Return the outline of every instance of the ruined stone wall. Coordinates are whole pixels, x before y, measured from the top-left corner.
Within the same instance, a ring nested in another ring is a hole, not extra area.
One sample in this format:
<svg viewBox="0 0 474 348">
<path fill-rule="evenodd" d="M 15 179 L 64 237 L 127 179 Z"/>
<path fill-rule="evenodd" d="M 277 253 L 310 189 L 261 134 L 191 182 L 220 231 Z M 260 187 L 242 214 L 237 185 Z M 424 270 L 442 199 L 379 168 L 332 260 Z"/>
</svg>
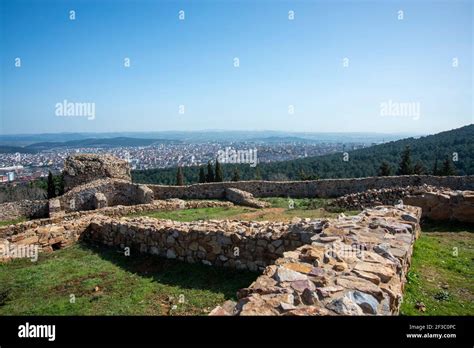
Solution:
<svg viewBox="0 0 474 348">
<path fill-rule="evenodd" d="M 142 217 L 140 218 L 123 218 L 119 220 L 107 219 L 93 220 L 87 232 L 82 236 L 86 240 L 122 248 L 128 247 L 136 252 L 153 254 L 172 259 L 176 259 L 191 263 L 200 262 L 204 264 L 255 271 L 260 270 L 282 256 L 285 251 L 293 250 L 299 246 L 309 243 L 312 236 L 322 228 L 321 222 L 290 225 L 279 222 L 216 221 L 178 222 L 167 220 L 160 220 Z"/>
<path fill-rule="evenodd" d="M 366 210 L 357 216 L 326 220 L 300 219 L 289 224 L 278 222 L 208 221 L 190 222 L 178 222 L 143 217 L 118 219 L 99 214 L 86 214 L 80 217 L 67 216 L 46 225 L 28 223 L 30 228 L 16 234 L 0 235 L 0 248 L 25 245 L 37 245 L 41 251 L 49 252 L 70 245 L 80 239 L 119 248 L 129 247 L 132 253 L 148 253 L 192 263 L 199 262 L 209 265 L 264 272 L 254 283 L 238 292 L 239 301 L 216 308 L 212 314 L 239 315 L 389 315 L 398 313 L 415 240 L 419 233 L 420 208 L 406 206 L 402 208 L 384 206 Z"/>
<path fill-rule="evenodd" d="M 25 218 L 32 219 L 47 217 L 49 212 L 48 205 L 48 200 L 37 200 L 33 201 L 27 200 L 23 200 L 21 201 L 4 203 L 0 204 L 0 221 L 11 220 L 23 217 Z"/>
<path fill-rule="evenodd" d="M 383 207 L 367 210 L 355 217 L 349 217 L 332 220 L 317 234 L 311 238 L 312 243 L 284 253 L 282 258 L 277 259 L 274 265 L 268 266 L 257 280 L 248 287 L 239 291 L 237 304 L 229 301 L 213 310 L 210 315 L 291 315 L 295 316 L 342 315 L 391 315 L 399 313 L 407 271 L 410 263 L 414 242 L 420 232 L 419 221 L 421 212 L 419 208 L 406 206 L 402 209 L 391 207 Z"/>
<path fill-rule="evenodd" d="M 64 180 L 65 190 L 68 191 L 73 188 L 99 179 L 110 178 L 127 181 L 131 181 L 130 170 L 129 163 L 114 156 L 104 154 L 100 155 L 94 154 L 78 154 L 80 155 L 69 156 L 65 161 L 63 174 Z"/>
<path fill-rule="evenodd" d="M 250 181 L 196 184 L 185 186 L 151 185 L 147 185 L 154 193 L 156 199 L 178 198 L 183 199 L 225 199 L 226 188 L 236 188 L 250 193 L 257 197 L 278 197 L 309 198 L 313 197 L 326 198 L 337 197 L 352 193 L 361 192 L 371 189 L 427 185 L 450 188 L 456 190 L 474 190 L 474 176 L 452 176 L 444 177 L 424 175 L 414 175 L 410 176 L 374 177 L 351 179 L 329 179 L 309 181 L 291 181 L 285 182 L 263 181 Z"/>
<path fill-rule="evenodd" d="M 416 195 L 411 195 L 404 198 L 404 203 L 406 204 L 418 206 L 422 208 L 422 217 L 437 221 L 456 221 L 474 224 L 474 191 L 462 191 L 436 190 L 438 191 L 426 192 Z"/>
<path fill-rule="evenodd" d="M 152 201 L 154 203 L 129 206 L 121 206 L 107 207 L 97 210 L 66 213 L 63 212 L 50 217 L 19 223 L 13 225 L 0 227 L 0 239 L 10 239 L 12 236 L 24 233 L 29 230 L 42 226 L 54 224 L 59 224 L 64 220 L 78 220 L 82 218 L 98 214 L 116 218 L 131 214 L 138 214 L 153 211 L 172 211 L 182 209 L 191 209 L 213 207 L 230 207 L 234 205 L 230 202 L 220 201 L 186 201 L 175 199 L 168 200 Z"/>
<path fill-rule="evenodd" d="M 75 187 L 61 196 L 57 198 L 60 203 L 60 210 L 68 212 L 83 210 L 93 210 L 105 206 L 128 205 L 142 204 L 151 203 L 154 198 L 153 192 L 145 185 L 133 184 L 127 181 L 107 178 L 98 180 L 82 185 Z"/>
</svg>

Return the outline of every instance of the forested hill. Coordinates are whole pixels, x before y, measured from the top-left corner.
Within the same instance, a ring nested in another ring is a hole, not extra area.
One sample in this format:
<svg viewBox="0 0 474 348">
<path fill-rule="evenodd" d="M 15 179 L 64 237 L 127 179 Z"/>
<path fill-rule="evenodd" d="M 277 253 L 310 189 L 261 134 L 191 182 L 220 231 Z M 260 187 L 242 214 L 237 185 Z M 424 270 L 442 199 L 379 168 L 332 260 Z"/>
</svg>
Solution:
<svg viewBox="0 0 474 348">
<path fill-rule="evenodd" d="M 384 175 L 394 175 L 398 173 L 402 155 L 409 145 L 410 153 L 411 167 L 417 174 L 434 174 L 433 170 L 437 168 L 436 174 L 442 175 L 441 169 L 447 158 L 452 166 L 452 174 L 461 175 L 474 175 L 474 124 L 433 135 L 417 138 L 409 138 L 348 152 L 348 157 L 344 162 L 344 154 L 340 153 L 316 157 L 288 161 L 259 164 L 255 169 L 246 164 L 235 165 L 226 163 L 222 165 L 224 181 L 231 180 L 235 175 L 235 168 L 238 167 L 238 179 L 243 180 L 261 179 L 266 180 L 295 180 L 321 178 L 344 178 L 374 176 L 379 175 L 382 163 L 386 161 Z M 176 168 L 167 168 L 133 172 L 133 178 L 135 182 L 148 183 L 176 184 Z M 199 179 L 199 167 L 185 167 L 184 171 L 185 183 L 197 183 Z"/>
</svg>

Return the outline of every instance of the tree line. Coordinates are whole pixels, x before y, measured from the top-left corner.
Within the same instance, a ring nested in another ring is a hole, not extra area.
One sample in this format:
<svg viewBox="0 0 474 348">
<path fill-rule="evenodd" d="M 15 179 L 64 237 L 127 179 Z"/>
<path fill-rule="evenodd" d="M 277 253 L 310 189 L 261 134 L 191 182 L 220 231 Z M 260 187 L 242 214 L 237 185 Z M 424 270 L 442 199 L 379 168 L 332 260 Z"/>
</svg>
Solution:
<svg viewBox="0 0 474 348">
<path fill-rule="evenodd" d="M 423 174 L 440 175 L 474 175 L 474 125 L 470 125 L 461 128 L 424 137 L 403 139 L 348 152 L 348 160 L 344 161 L 345 154 L 339 153 L 280 162 L 260 163 L 254 168 L 246 164 L 218 164 L 221 168 L 223 181 L 242 180 L 269 180 L 274 181 L 297 180 L 310 180 L 332 178 L 352 178 L 376 176 Z M 157 184 L 177 185 L 177 168 L 165 168 L 140 171 L 132 171 L 133 182 Z M 213 182 L 212 176 L 208 176 L 209 172 L 205 167 L 192 166 L 181 169 L 182 183 Z M 215 173 L 215 163 L 210 162 L 207 167 L 214 166 Z"/>
</svg>

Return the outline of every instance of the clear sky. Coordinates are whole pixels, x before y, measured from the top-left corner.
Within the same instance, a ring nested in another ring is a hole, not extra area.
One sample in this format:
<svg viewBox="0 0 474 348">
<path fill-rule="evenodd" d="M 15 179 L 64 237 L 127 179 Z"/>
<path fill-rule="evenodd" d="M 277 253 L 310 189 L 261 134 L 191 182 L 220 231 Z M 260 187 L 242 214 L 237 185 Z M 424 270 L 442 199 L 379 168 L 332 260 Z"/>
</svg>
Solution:
<svg viewBox="0 0 474 348">
<path fill-rule="evenodd" d="M 354 131 L 435 133 L 473 123 L 473 1 L 287 1 L 239 0 L 146 1 L 142 0 L 24 1 L 0 0 L 1 134 L 26 133 L 192 130 L 212 129 L 350 132 Z M 60 117 L 55 114 L 56 104 L 65 101 L 95 103 L 95 117 Z M 418 117 L 411 115 L 381 114 L 381 104 L 390 102 L 420 107 Z M 76 20 L 69 20 L 70 10 L 75 10 Z M 185 10 L 185 21 L 179 19 L 179 10 Z M 131 67 L 124 67 L 124 58 L 130 58 Z M 240 67 L 234 67 L 234 57 L 239 57 Z M 294 11 L 294 20 L 288 20 L 288 11 Z M 15 67 L 16 58 L 21 58 L 21 67 Z M 179 105 L 184 105 L 184 114 L 179 113 Z M 452 67 L 455 57 L 459 66 Z M 290 104 L 295 112 L 289 113 Z"/>
</svg>

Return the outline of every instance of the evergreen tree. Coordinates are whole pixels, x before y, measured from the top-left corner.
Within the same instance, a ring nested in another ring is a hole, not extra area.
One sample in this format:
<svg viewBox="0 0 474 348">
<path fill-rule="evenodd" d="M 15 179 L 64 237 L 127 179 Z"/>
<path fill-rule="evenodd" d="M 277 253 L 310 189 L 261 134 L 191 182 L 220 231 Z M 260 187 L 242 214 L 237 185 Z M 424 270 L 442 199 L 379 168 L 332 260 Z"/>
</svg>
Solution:
<svg viewBox="0 0 474 348">
<path fill-rule="evenodd" d="M 204 167 L 202 166 L 200 166 L 199 171 L 199 183 L 205 183 L 206 181 L 206 175 L 204 169 Z"/>
<path fill-rule="evenodd" d="M 422 162 L 419 161 L 418 160 L 413 169 L 413 174 L 422 175 L 424 175 L 428 172 L 427 171 L 425 167 Z"/>
<path fill-rule="evenodd" d="M 257 164 L 255 172 L 255 180 L 262 180 L 262 179 L 259 166 Z"/>
<path fill-rule="evenodd" d="M 450 161 L 449 156 L 447 156 L 443 163 L 441 174 L 443 176 L 451 176 L 456 174 L 456 172 L 451 160 Z"/>
<path fill-rule="evenodd" d="M 213 167 L 211 161 L 208 161 L 207 169 L 207 173 L 206 182 L 214 182 L 214 172 Z"/>
<path fill-rule="evenodd" d="M 185 185 L 184 184 L 184 177 L 183 170 L 181 166 L 179 166 L 177 170 L 176 177 L 176 185 L 181 186 Z"/>
<path fill-rule="evenodd" d="M 232 178 L 232 181 L 240 181 L 240 175 L 238 167 L 235 167 L 234 170 Z"/>
<path fill-rule="evenodd" d="M 392 168 L 390 166 L 388 162 L 384 161 L 383 161 L 379 167 L 378 176 L 390 176 L 392 172 Z"/>
<path fill-rule="evenodd" d="M 433 168 L 432 175 L 436 176 L 440 175 L 440 173 L 438 167 L 438 158 L 436 158 L 435 161 Z"/>
<path fill-rule="evenodd" d="M 215 182 L 223 182 L 223 174 L 221 165 L 216 157 L 215 168 Z"/>
<path fill-rule="evenodd" d="M 407 145 L 404 149 L 402 153 L 401 159 L 399 167 L 397 174 L 400 175 L 409 175 L 413 174 L 413 170 L 411 160 L 411 151 L 410 146 Z"/>
<path fill-rule="evenodd" d="M 300 169 L 299 176 L 299 180 L 303 181 L 307 180 L 307 176 L 303 169 Z"/>
<path fill-rule="evenodd" d="M 64 179 L 64 173 L 62 173 L 59 175 L 58 186 L 58 195 L 61 196 L 65 193 L 64 186 L 65 186 Z"/>
<path fill-rule="evenodd" d="M 53 176 L 51 172 L 51 170 L 48 175 L 47 184 L 47 195 L 48 199 L 54 198 L 56 196 L 56 192 L 55 187 Z"/>
</svg>

